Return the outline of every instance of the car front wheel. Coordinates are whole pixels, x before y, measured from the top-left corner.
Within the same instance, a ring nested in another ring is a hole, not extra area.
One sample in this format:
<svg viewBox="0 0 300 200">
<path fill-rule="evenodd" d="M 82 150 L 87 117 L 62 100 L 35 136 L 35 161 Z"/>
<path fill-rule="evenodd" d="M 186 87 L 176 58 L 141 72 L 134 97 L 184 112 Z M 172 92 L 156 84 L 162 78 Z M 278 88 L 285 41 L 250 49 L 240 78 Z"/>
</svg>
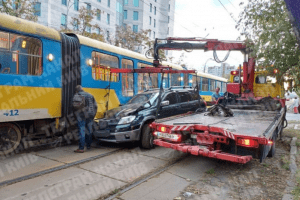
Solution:
<svg viewBox="0 0 300 200">
<path fill-rule="evenodd" d="M 154 147 L 153 140 L 154 140 L 154 136 L 152 135 L 151 130 L 149 126 L 149 124 L 145 124 L 142 128 L 141 137 L 141 147 L 146 149 L 150 149 Z"/>
</svg>

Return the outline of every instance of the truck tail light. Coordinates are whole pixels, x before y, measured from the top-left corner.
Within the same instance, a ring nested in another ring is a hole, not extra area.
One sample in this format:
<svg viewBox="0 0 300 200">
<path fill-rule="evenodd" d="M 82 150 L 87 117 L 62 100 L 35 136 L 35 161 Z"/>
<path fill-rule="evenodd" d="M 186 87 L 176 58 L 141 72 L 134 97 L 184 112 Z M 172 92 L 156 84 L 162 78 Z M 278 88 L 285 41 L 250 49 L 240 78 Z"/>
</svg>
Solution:
<svg viewBox="0 0 300 200">
<path fill-rule="evenodd" d="M 259 145 L 258 141 L 253 139 L 243 138 L 238 138 L 237 140 L 237 144 L 238 146 L 251 147 L 257 148 Z"/>
<path fill-rule="evenodd" d="M 159 131 L 162 132 L 168 132 L 167 129 L 167 127 L 161 126 L 160 128 L 159 126 Z"/>
<path fill-rule="evenodd" d="M 238 75 L 239 73 L 239 71 L 231 71 L 231 75 Z"/>
<path fill-rule="evenodd" d="M 266 145 L 272 146 L 273 145 L 273 141 L 272 140 L 268 140 L 268 144 Z"/>
</svg>

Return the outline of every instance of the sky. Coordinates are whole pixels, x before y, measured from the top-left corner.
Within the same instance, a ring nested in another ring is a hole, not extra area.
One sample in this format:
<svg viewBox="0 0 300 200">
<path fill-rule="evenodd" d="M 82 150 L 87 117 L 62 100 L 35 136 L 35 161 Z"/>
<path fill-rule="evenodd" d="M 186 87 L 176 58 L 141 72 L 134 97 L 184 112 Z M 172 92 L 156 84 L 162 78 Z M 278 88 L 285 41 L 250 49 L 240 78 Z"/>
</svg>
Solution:
<svg viewBox="0 0 300 200">
<path fill-rule="evenodd" d="M 238 20 L 238 16 L 242 9 L 239 5 L 242 0 L 175 0 L 176 3 L 175 8 L 174 31 L 174 37 L 206 37 L 207 39 L 230 40 L 236 40 L 240 35 L 239 31 L 235 29 L 236 23 L 228 12 L 231 12 L 236 21 Z M 209 59 L 213 57 L 213 51 L 204 52 L 203 50 L 195 50 L 190 53 L 185 53 L 185 62 L 188 66 L 188 68 L 193 68 L 197 70 L 202 70 L 204 65 L 207 61 L 206 67 L 211 66 L 220 66 L 221 64 Z M 226 63 L 237 66 L 243 62 L 244 56 L 238 51 L 232 51 Z M 173 51 L 172 54 L 176 61 L 183 51 Z M 228 52 L 218 51 L 217 54 L 221 61 Z"/>
</svg>

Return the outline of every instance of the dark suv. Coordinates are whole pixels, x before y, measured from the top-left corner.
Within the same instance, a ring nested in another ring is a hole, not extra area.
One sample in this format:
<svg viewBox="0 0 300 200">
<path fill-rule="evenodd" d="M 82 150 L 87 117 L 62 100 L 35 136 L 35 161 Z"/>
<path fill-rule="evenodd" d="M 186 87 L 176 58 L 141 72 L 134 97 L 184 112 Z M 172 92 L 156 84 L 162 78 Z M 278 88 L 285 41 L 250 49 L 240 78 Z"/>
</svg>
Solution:
<svg viewBox="0 0 300 200">
<path fill-rule="evenodd" d="M 152 89 L 136 95 L 126 104 L 114 109 L 109 110 L 104 114 L 105 118 L 98 121 L 99 129 L 94 132 L 95 138 L 101 141 L 112 142 L 118 143 L 132 141 L 140 141 L 141 146 L 144 148 L 153 148 L 153 137 L 150 131 L 149 124 L 155 120 L 156 112 L 158 108 L 158 103 L 159 89 Z M 194 89 L 189 87 L 172 87 L 164 90 L 161 96 L 162 98 L 158 114 L 158 118 L 163 118 L 186 113 L 190 111 L 195 111 L 197 110 L 201 112 L 206 110 L 206 105 L 204 101 Z M 200 105 L 198 99 L 198 95 L 200 99 Z"/>
</svg>

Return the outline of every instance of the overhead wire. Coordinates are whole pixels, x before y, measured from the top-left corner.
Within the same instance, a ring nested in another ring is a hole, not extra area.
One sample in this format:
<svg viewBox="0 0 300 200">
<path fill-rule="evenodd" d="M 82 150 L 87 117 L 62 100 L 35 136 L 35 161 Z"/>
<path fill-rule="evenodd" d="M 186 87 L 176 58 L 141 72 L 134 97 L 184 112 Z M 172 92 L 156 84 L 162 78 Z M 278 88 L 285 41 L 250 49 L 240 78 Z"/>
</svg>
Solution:
<svg viewBox="0 0 300 200">
<path fill-rule="evenodd" d="M 229 12 L 224 5 L 220 0 L 218 0 L 219 2 L 230 16 L 236 23 L 238 22 L 233 18 L 234 17 L 230 14 L 233 14 Z"/>
</svg>

